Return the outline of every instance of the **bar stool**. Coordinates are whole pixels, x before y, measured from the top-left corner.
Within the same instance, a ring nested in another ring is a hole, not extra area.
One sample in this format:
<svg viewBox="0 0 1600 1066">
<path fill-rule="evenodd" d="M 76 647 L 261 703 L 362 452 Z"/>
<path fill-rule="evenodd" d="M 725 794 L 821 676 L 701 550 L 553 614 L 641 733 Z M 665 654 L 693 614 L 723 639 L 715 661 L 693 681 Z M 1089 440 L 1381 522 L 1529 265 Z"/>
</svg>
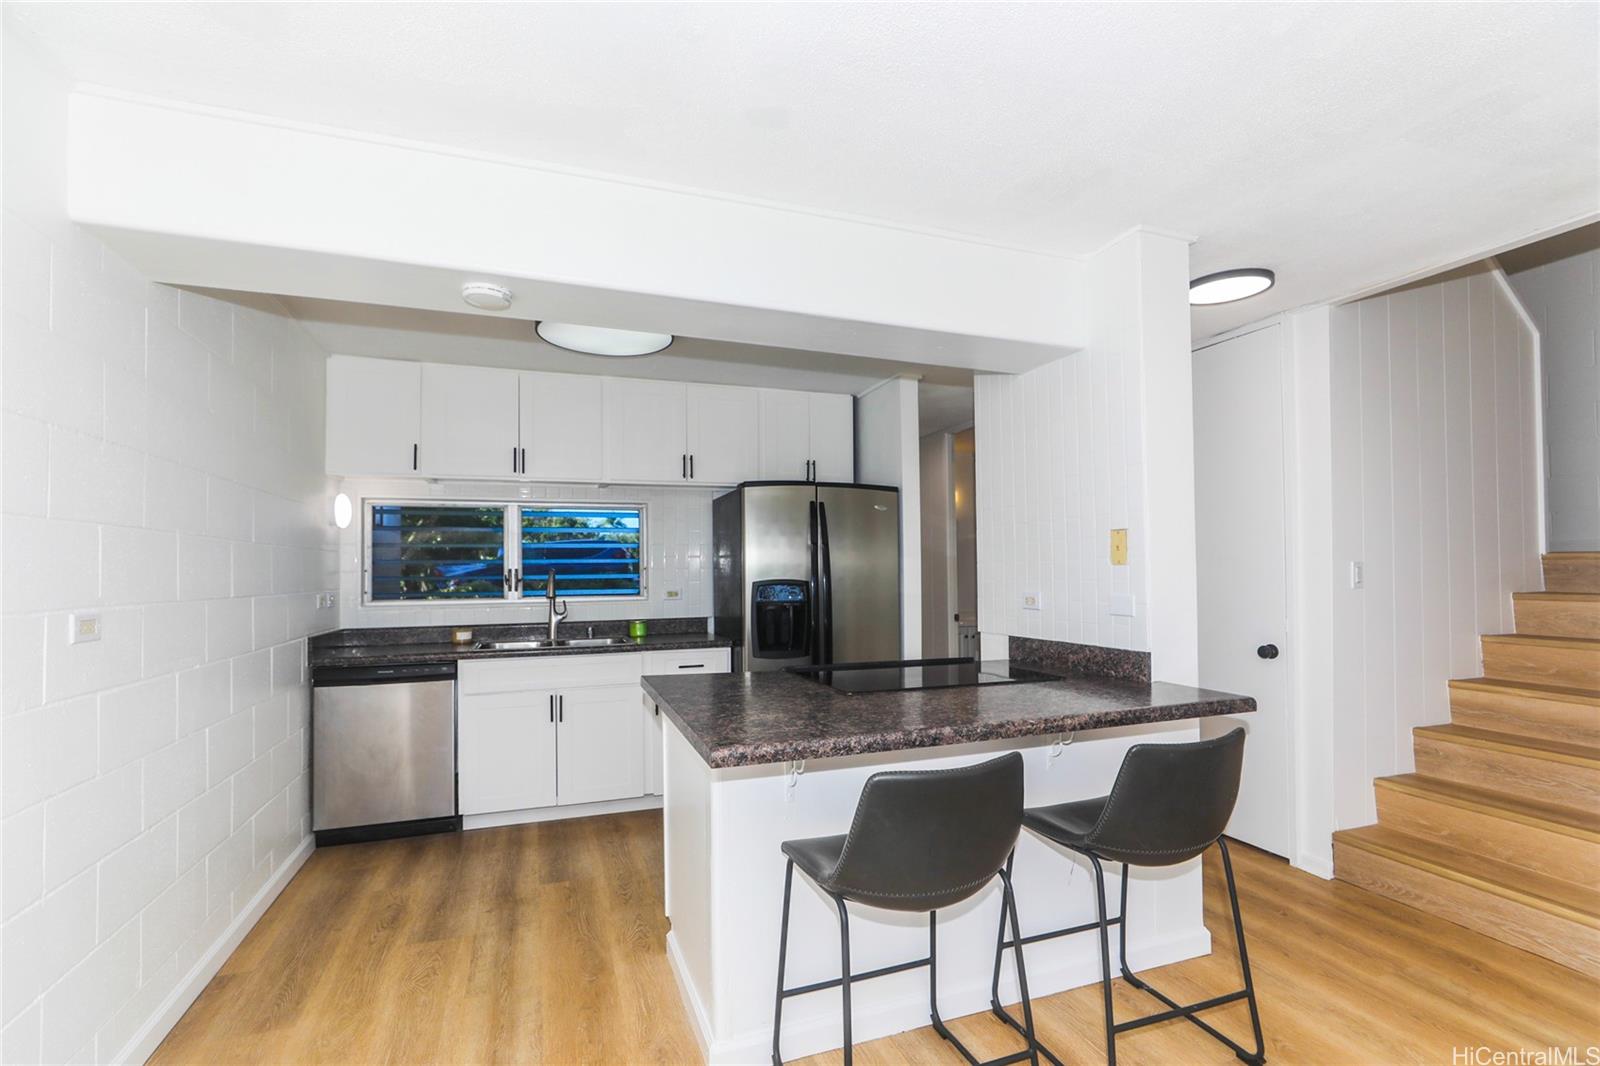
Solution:
<svg viewBox="0 0 1600 1066">
<path fill-rule="evenodd" d="M 1098 921 L 1025 937 L 1006 939 L 1003 921 L 997 939 L 991 1009 L 1001 1020 L 1031 1037 L 1031 1018 L 1022 1026 L 998 1003 L 998 983 L 1003 950 L 1031 943 L 1095 929 L 1099 932 L 1108 1064 L 1116 1064 L 1116 1034 L 1182 1016 L 1225 1045 L 1246 1063 L 1265 1063 L 1264 1044 L 1228 844 L 1221 835 L 1233 811 L 1238 792 L 1245 737 L 1244 729 L 1235 729 L 1221 737 L 1185 744 L 1138 744 L 1126 753 L 1110 795 L 1025 810 L 1023 826 L 1045 839 L 1086 856 L 1095 871 Z M 1184 862 L 1204 852 L 1214 842 L 1221 851 L 1243 978 L 1243 989 L 1184 1006 L 1136 976 L 1128 965 L 1126 927 L 1128 872 L 1133 866 L 1162 867 Z M 1129 985 L 1147 992 L 1169 1009 L 1117 1024 L 1113 1013 L 1108 926 L 1119 925 L 1122 976 Z M 1248 1051 L 1197 1016 L 1200 1012 L 1242 999 L 1248 1001 L 1256 1049 Z M 1104 862 L 1123 863 L 1120 913 L 1107 917 Z M 1038 1050 L 1056 1066 L 1062 1061 L 1040 1043 Z"/>
<path fill-rule="evenodd" d="M 845 1064 L 852 1064 L 851 983 L 928 966 L 930 1015 L 935 1030 L 975 1066 L 998 1066 L 1027 1059 L 1038 1064 L 1009 864 L 1022 822 L 1023 760 L 1017 752 L 970 766 L 943 770 L 879 772 L 868 777 L 847 835 L 783 841 L 781 849 L 787 857 L 781 925 L 771 1062 L 778 1066 L 782 1008 L 786 998 L 838 987 L 842 990 Z M 981 1064 L 946 1028 L 937 1006 L 937 910 L 957 904 L 977 893 L 997 875 L 1002 881 L 1002 927 L 1010 920 L 1025 1021 L 1013 1024 L 1028 1040 L 1028 1049 Z M 784 983 L 792 882 L 796 866 L 836 903 L 840 930 L 841 978 L 785 989 Z M 929 950 L 926 958 L 852 975 L 847 901 L 890 910 L 929 913 Z"/>
</svg>

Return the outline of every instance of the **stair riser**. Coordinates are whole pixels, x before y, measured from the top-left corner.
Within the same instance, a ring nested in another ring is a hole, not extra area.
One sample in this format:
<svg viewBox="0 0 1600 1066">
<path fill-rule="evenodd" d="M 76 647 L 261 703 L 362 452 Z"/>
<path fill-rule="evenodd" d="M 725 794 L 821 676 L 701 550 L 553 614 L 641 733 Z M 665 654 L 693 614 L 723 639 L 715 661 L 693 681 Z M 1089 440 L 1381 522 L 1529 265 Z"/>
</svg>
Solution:
<svg viewBox="0 0 1600 1066">
<path fill-rule="evenodd" d="M 1600 593 L 1600 559 L 1591 554 L 1581 555 L 1552 554 L 1544 558 L 1544 568 L 1545 587 L 1547 591 Z"/>
<path fill-rule="evenodd" d="M 1468 850 L 1542 874 L 1600 889 L 1600 842 L 1576 837 L 1398 789 L 1380 785 L 1377 789 L 1377 804 L 1380 824 L 1405 833 Z"/>
<path fill-rule="evenodd" d="M 1600 639 L 1600 604 L 1592 602 L 1566 602 L 1554 600 L 1518 599 L 1515 603 L 1516 633 L 1523 634 L 1562 636 Z"/>
<path fill-rule="evenodd" d="M 1593 976 L 1600 977 L 1600 930 L 1453 880 L 1335 841 L 1334 848 L 1336 877 L 1383 896 L 1436 915 Z"/>
<path fill-rule="evenodd" d="M 1600 688 L 1600 652 L 1594 649 L 1535 645 L 1485 640 L 1483 644 L 1484 674 L 1491 678 L 1514 680 L 1579 688 Z"/>
<path fill-rule="evenodd" d="M 1413 737 L 1417 773 L 1539 801 L 1580 808 L 1600 804 L 1600 769 L 1442 740 L 1420 731 Z"/>
<path fill-rule="evenodd" d="M 1577 743 L 1600 744 L 1600 706 L 1563 701 L 1531 698 L 1515 693 L 1452 688 L 1451 693 L 1452 722 L 1457 725 Z"/>
</svg>

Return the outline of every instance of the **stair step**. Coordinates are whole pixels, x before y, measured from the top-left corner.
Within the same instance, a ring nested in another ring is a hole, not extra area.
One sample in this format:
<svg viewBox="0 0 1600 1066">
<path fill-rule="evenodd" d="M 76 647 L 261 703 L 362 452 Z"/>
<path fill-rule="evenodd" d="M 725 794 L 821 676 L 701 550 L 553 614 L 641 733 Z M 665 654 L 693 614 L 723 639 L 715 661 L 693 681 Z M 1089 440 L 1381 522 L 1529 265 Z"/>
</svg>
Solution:
<svg viewBox="0 0 1600 1066">
<path fill-rule="evenodd" d="M 1449 681 L 1453 724 L 1493 731 L 1543 737 L 1550 739 L 1600 745 L 1600 691 L 1481 677 Z"/>
<path fill-rule="evenodd" d="M 1337 877 L 1376 893 L 1426 911 L 1593 976 L 1600 977 L 1600 892 L 1438 842 L 1378 825 L 1337 832 L 1334 836 L 1335 868 Z"/>
<path fill-rule="evenodd" d="M 1542 561 L 1545 586 L 1548 591 L 1600 593 L 1600 552 L 1562 552 L 1543 554 Z"/>
<path fill-rule="evenodd" d="M 1600 810 L 1600 746 L 1450 724 L 1418 727 L 1413 730 L 1416 770 L 1418 774 L 1495 791 L 1533 801 Z"/>
<path fill-rule="evenodd" d="M 1589 689 L 1600 689 L 1600 640 L 1566 637 L 1510 634 L 1482 636 L 1484 673 L 1491 677 Z"/>
<path fill-rule="evenodd" d="M 1516 630 L 1518 634 L 1548 635 L 1600 639 L 1600 593 L 1578 592 L 1532 592 L 1513 594 Z"/>
<path fill-rule="evenodd" d="M 1600 891 L 1600 812 L 1537 801 L 1417 774 L 1380 778 L 1375 782 L 1380 825 L 1469 851 L 1492 855 L 1508 864 Z"/>
</svg>

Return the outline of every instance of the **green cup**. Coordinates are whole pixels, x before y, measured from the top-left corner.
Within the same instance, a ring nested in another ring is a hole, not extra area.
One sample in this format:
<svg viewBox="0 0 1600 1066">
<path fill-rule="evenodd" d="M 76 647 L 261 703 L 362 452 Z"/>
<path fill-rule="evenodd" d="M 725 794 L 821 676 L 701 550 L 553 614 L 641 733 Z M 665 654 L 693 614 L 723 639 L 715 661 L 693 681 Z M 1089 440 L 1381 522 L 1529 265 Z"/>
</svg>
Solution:
<svg viewBox="0 0 1600 1066">
<path fill-rule="evenodd" d="M 639 639 L 644 638 L 647 634 L 647 623 L 643 620 L 634 620 L 629 622 L 628 633 L 630 638 L 635 639 Z"/>
</svg>

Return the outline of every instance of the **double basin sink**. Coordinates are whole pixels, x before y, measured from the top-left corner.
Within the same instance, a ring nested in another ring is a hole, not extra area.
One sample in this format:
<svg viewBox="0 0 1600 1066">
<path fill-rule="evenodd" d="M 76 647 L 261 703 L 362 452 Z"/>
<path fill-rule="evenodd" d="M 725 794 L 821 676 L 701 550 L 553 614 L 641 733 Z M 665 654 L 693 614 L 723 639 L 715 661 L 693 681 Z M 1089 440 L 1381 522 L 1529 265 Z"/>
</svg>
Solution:
<svg viewBox="0 0 1600 1066">
<path fill-rule="evenodd" d="M 590 638 L 558 639 L 553 640 L 541 639 L 510 641 L 480 641 L 473 644 L 474 649 L 481 651 L 523 651 L 553 648 L 578 648 L 616 646 L 634 644 L 632 638 L 620 637 L 594 637 Z"/>
</svg>

